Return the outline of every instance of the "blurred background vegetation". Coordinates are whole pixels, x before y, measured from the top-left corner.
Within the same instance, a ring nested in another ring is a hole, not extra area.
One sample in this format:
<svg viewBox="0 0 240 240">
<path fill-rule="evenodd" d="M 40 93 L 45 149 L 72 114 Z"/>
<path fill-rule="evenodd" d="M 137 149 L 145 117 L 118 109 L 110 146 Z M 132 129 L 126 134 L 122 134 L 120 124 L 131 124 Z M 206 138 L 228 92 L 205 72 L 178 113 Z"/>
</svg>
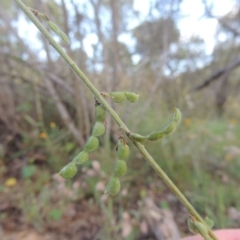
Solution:
<svg viewBox="0 0 240 240">
<path fill-rule="evenodd" d="M 124 103 L 119 105 L 110 103 L 133 132 L 144 134 L 163 128 L 171 119 L 175 106 L 182 110 L 183 119 L 175 133 L 159 142 L 145 145 L 159 164 L 187 197 L 202 216 L 208 216 L 215 220 L 215 228 L 233 228 L 240 227 L 240 190 L 239 186 L 240 174 L 240 93 L 240 57 L 240 1 L 232 1 L 233 7 L 230 12 L 222 16 L 215 15 L 213 1 L 193 1 L 202 3 L 203 13 L 199 21 L 214 19 L 216 23 L 216 32 L 211 34 L 215 41 L 212 51 L 206 51 L 207 45 L 203 36 L 189 33 L 189 37 L 184 37 L 178 24 L 183 19 L 188 19 L 181 7 L 187 0 L 151 0 L 145 15 L 134 7 L 137 1 L 129 0 L 94 0 L 86 1 L 64 0 L 24 0 L 26 5 L 45 14 L 63 30 L 69 37 L 71 44 L 67 45 L 52 33 L 55 38 L 100 91 L 106 92 L 124 90 L 140 93 L 140 101 L 135 104 Z M 2 0 L 0 4 L 0 231 L 4 239 L 37 239 L 39 232 L 42 239 L 158 239 L 143 210 L 146 197 L 151 198 L 159 209 L 167 209 L 172 212 L 175 221 L 182 236 L 189 234 L 186 225 L 187 212 L 131 144 L 131 156 L 128 161 L 128 173 L 122 180 L 122 192 L 113 199 L 103 195 L 104 188 L 112 171 L 116 157 L 115 150 L 119 129 L 108 115 L 107 120 L 107 131 L 101 139 L 101 146 L 99 150 L 91 154 L 91 161 L 82 167 L 76 177 L 70 181 L 65 181 L 58 176 L 59 170 L 80 152 L 91 133 L 91 129 L 95 121 L 94 112 L 94 97 L 61 58 L 12 1 Z M 32 236 L 28 238 L 24 235 L 26 231 Z M 14 238 L 13 233 L 20 234 Z"/>
</svg>

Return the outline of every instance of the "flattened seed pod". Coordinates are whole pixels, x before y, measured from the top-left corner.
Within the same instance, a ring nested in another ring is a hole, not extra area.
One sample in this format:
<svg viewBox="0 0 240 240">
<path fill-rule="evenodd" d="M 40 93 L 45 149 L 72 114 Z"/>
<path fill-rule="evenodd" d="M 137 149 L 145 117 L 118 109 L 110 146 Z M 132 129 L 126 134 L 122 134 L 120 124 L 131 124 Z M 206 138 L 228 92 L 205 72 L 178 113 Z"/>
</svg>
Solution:
<svg viewBox="0 0 240 240">
<path fill-rule="evenodd" d="M 98 137 L 99 136 L 103 135 L 105 132 L 105 127 L 104 123 L 100 122 L 96 122 L 93 128 L 92 132 L 92 136 Z"/>
<path fill-rule="evenodd" d="M 59 34 L 59 29 L 57 25 L 51 21 L 46 22 L 48 23 L 48 25 L 51 29 L 53 31 L 58 34 Z"/>
<path fill-rule="evenodd" d="M 114 173 L 114 177 L 121 177 L 125 175 L 127 171 L 127 165 L 125 161 L 123 160 L 117 160 L 115 164 Z"/>
<path fill-rule="evenodd" d="M 110 92 L 109 95 L 113 101 L 119 103 L 123 102 L 126 98 L 125 94 L 123 93 L 125 92 Z"/>
<path fill-rule="evenodd" d="M 95 115 L 96 121 L 100 122 L 104 122 L 106 117 L 106 109 L 101 105 L 96 105 L 95 110 Z"/>
<path fill-rule="evenodd" d="M 177 124 L 181 121 L 181 113 L 179 109 L 175 108 L 175 112 L 173 117 L 173 121 Z"/>
<path fill-rule="evenodd" d="M 160 131 L 152 133 L 147 136 L 147 139 L 151 141 L 156 141 L 162 139 L 165 135 L 166 134 L 162 131 Z"/>
<path fill-rule="evenodd" d="M 134 133 L 130 133 L 129 136 L 131 139 L 141 143 L 144 143 L 146 141 L 146 137 L 139 134 Z"/>
<path fill-rule="evenodd" d="M 169 134 L 173 133 L 174 129 L 175 131 L 176 123 L 174 121 L 168 125 L 163 131 L 163 132 L 165 135 L 169 135 Z"/>
<path fill-rule="evenodd" d="M 128 144 L 121 138 L 120 138 L 118 142 L 117 149 L 117 153 L 118 159 L 122 160 L 126 159 L 129 155 L 130 152 Z"/>
<path fill-rule="evenodd" d="M 72 160 L 75 164 L 80 165 L 88 161 L 89 159 L 89 154 L 87 152 L 83 151 L 82 151 Z"/>
<path fill-rule="evenodd" d="M 107 194 L 112 195 L 110 196 L 115 196 L 120 190 L 121 187 L 119 179 L 116 177 L 111 177 L 111 179 L 109 181 L 107 185 L 104 193 Z"/>
<path fill-rule="evenodd" d="M 200 234 L 205 238 L 209 237 L 208 236 L 208 231 L 207 227 L 202 223 L 197 221 L 192 223 L 194 224 L 194 225 Z"/>
<path fill-rule="evenodd" d="M 65 166 L 60 172 L 59 175 L 66 179 L 68 179 L 73 178 L 77 172 L 77 168 L 75 164 L 76 163 L 71 162 Z"/>
<path fill-rule="evenodd" d="M 138 101 L 139 97 L 139 94 L 138 94 L 131 92 L 124 92 L 127 99 L 129 101 L 134 103 Z"/>
<path fill-rule="evenodd" d="M 92 152 L 96 150 L 97 148 L 98 150 L 99 145 L 99 141 L 97 137 L 91 136 L 90 137 L 87 142 L 84 149 L 86 152 Z"/>
</svg>

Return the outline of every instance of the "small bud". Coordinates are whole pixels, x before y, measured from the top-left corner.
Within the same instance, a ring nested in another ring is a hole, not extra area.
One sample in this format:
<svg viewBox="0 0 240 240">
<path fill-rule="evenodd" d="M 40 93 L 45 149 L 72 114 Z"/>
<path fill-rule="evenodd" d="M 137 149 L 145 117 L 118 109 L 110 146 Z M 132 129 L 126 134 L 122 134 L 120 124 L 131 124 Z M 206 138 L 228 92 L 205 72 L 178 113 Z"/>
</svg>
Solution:
<svg viewBox="0 0 240 240">
<path fill-rule="evenodd" d="M 139 97 L 139 94 L 138 94 L 131 92 L 124 92 L 127 99 L 129 101 L 134 103 L 138 101 Z"/>
<path fill-rule="evenodd" d="M 115 164 L 114 173 L 114 177 L 121 177 L 125 175 L 127 171 L 127 165 L 125 161 L 123 160 L 117 160 Z"/>
<path fill-rule="evenodd" d="M 181 118 L 181 113 L 179 109 L 175 108 L 175 112 L 173 117 L 173 121 L 177 124 L 180 122 Z"/>
<path fill-rule="evenodd" d="M 48 23 L 48 25 L 51 29 L 53 31 L 58 34 L 59 34 L 59 29 L 57 25 L 51 21 L 46 22 Z"/>
<path fill-rule="evenodd" d="M 118 159 L 122 160 L 126 159 L 129 155 L 130 152 L 128 144 L 122 139 L 124 138 L 120 138 L 118 142 L 117 149 L 117 153 Z"/>
<path fill-rule="evenodd" d="M 112 195 L 110 196 L 114 196 L 120 191 L 120 187 L 121 188 L 119 179 L 115 177 L 111 177 L 111 178 L 108 183 L 107 185 L 104 193 L 107 194 Z"/>
<path fill-rule="evenodd" d="M 197 230 L 200 234 L 201 235 L 205 238 L 209 237 L 208 236 L 208 230 L 206 226 L 202 223 L 198 221 L 196 221 L 192 223 L 194 224 L 194 225 Z"/>
<path fill-rule="evenodd" d="M 138 142 L 143 143 L 146 141 L 146 137 L 135 133 L 130 133 L 129 135 L 130 139 L 131 139 Z"/>
<path fill-rule="evenodd" d="M 49 21 L 49 19 L 45 14 L 39 13 L 39 15 L 43 20 L 48 21 Z"/>
<path fill-rule="evenodd" d="M 89 154 L 87 152 L 83 151 L 81 151 L 73 160 L 74 163 L 78 165 L 80 165 L 88 161 L 89 159 Z"/>
<path fill-rule="evenodd" d="M 123 93 L 125 92 L 110 92 L 109 95 L 113 101 L 119 103 L 123 102 L 126 98 L 125 94 Z"/>
<path fill-rule="evenodd" d="M 204 220 L 206 224 L 207 224 L 210 229 L 213 228 L 214 225 L 214 221 L 208 217 L 207 216 Z"/>
<path fill-rule="evenodd" d="M 84 149 L 86 152 L 92 152 L 96 150 L 97 148 L 98 150 L 99 145 L 99 141 L 97 137 L 91 136 L 90 137 L 87 142 Z"/>
<path fill-rule="evenodd" d="M 169 135 L 169 134 L 173 133 L 174 129 L 175 131 L 176 123 L 174 122 L 170 123 L 163 131 L 163 132 L 165 135 Z"/>
<path fill-rule="evenodd" d="M 101 105 L 96 105 L 95 109 L 95 113 L 96 121 L 100 122 L 104 122 L 106 117 L 106 109 Z"/>
<path fill-rule="evenodd" d="M 60 172 L 59 175 L 66 179 L 68 179 L 73 178 L 77 172 L 77 168 L 75 164 L 76 163 L 71 162 L 65 166 Z"/>
<path fill-rule="evenodd" d="M 100 122 L 96 122 L 93 128 L 92 132 L 92 136 L 98 137 L 99 136 L 103 135 L 105 132 L 105 127 L 104 123 Z"/>
<path fill-rule="evenodd" d="M 152 133 L 147 136 L 147 139 L 151 141 L 156 141 L 162 139 L 165 135 L 166 134 L 162 131 L 160 131 Z"/>
<path fill-rule="evenodd" d="M 63 41 L 68 44 L 70 43 L 69 40 L 68 36 L 63 32 L 61 31 L 60 30 L 59 34 Z"/>
</svg>

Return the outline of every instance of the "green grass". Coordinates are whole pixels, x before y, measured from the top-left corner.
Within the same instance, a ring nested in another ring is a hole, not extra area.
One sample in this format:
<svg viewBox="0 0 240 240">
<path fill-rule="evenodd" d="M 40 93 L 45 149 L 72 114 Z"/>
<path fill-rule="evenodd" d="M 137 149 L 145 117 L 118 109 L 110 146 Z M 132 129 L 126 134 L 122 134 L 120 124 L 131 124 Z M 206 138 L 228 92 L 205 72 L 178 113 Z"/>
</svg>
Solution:
<svg viewBox="0 0 240 240">
<path fill-rule="evenodd" d="M 99 239 L 118 239 L 120 232 L 123 212 L 128 211 L 135 205 L 135 211 L 132 217 L 139 221 L 140 212 L 137 203 L 151 192 L 158 200 L 160 206 L 168 206 L 171 210 L 171 204 L 166 203 L 165 195 L 169 191 L 147 163 L 137 152 L 134 146 L 130 144 L 131 154 L 127 161 L 128 169 L 127 175 L 121 178 L 122 190 L 127 191 L 127 195 L 120 194 L 113 199 L 102 201 L 102 192 L 96 191 L 96 184 L 101 181 L 106 184 L 113 170 L 116 158 L 115 144 L 112 144 L 112 150 L 106 151 L 103 147 L 90 154 L 90 159 L 99 161 L 101 168 L 101 172 L 92 177 L 86 174 L 88 169 L 92 169 L 91 160 L 84 167 L 86 172 L 80 171 L 73 181 L 67 181 L 66 187 L 72 193 L 73 197 L 66 196 L 57 190 L 57 183 L 52 180 L 52 174 L 57 173 L 61 167 L 69 161 L 81 150 L 73 144 L 69 138 L 65 139 L 66 132 L 50 128 L 48 134 L 53 148 L 49 151 L 49 143 L 38 137 L 32 141 L 26 137 L 24 141 L 25 148 L 21 151 L 13 154 L 11 158 L 26 156 L 31 152 L 38 150 L 47 157 L 43 165 L 36 165 L 31 157 L 21 170 L 21 175 L 18 180 L 20 184 L 14 190 L 18 200 L 13 203 L 21 211 L 24 221 L 40 231 L 44 231 L 52 221 L 61 222 L 64 215 L 64 209 L 70 201 L 75 202 L 81 202 L 87 199 L 92 199 L 88 204 L 90 213 L 95 205 L 99 208 L 106 221 L 99 233 Z M 206 121 L 191 118 L 183 119 L 176 131 L 171 135 L 160 141 L 146 143 L 146 147 L 159 164 L 187 197 L 200 214 L 214 219 L 216 228 L 238 227 L 237 223 L 228 218 L 228 211 L 230 207 L 240 208 L 240 191 L 238 185 L 240 178 L 239 172 L 240 168 L 240 156 L 233 156 L 226 150 L 226 146 L 239 146 L 240 132 L 240 127 L 227 119 L 214 119 Z M 163 128 L 168 123 L 173 115 L 168 113 L 166 119 L 151 118 L 150 123 L 144 118 L 137 132 L 144 134 Z M 138 226 L 134 228 L 128 239 L 136 239 L 139 234 Z M 73 189 L 74 182 L 85 182 L 86 186 L 83 188 L 81 184 L 77 189 Z M 7 192 L 7 187 L 1 184 L 0 188 L 2 193 Z M 3 212 L 0 217 L 4 220 L 8 216 Z M 5 176 L 3 171 L 1 178 Z"/>
</svg>

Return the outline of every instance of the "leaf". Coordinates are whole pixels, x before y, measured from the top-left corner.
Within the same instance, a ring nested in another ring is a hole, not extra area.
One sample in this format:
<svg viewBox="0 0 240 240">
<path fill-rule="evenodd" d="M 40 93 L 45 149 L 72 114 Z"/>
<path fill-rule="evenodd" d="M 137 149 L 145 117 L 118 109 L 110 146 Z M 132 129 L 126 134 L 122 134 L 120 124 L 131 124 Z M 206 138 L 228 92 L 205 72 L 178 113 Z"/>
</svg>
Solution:
<svg viewBox="0 0 240 240">
<path fill-rule="evenodd" d="M 210 229 L 213 228 L 214 225 L 214 221 L 208 217 L 207 216 L 204 220 L 206 224 L 207 224 Z"/>
<path fill-rule="evenodd" d="M 59 220 L 62 216 L 62 211 L 59 209 L 52 209 L 49 215 L 53 220 Z"/>
<path fill-rule="evenodd" d="M 33 165 L 26 165 L 28 166 L 24 166 L 22 169 L 21 173 L 22 177 L 26 179 L 30 178 L 34 175 L 36 171 L 36 167 Z"/>
<path fill-rule="evenodd" d="M 75 147 L 75 144 L 72 142 L 68 142 L 64 147 L 65 151 L 68 153 L 72 151 Z"/>
<path fill-rule="evenodd" d="M 24 103 L 22 104 L 21 104 L 16 107 L 16 111 L 19 112 L 30 112 L 32 109 L 32 105 L 28 103 Z"/>
</svg>

